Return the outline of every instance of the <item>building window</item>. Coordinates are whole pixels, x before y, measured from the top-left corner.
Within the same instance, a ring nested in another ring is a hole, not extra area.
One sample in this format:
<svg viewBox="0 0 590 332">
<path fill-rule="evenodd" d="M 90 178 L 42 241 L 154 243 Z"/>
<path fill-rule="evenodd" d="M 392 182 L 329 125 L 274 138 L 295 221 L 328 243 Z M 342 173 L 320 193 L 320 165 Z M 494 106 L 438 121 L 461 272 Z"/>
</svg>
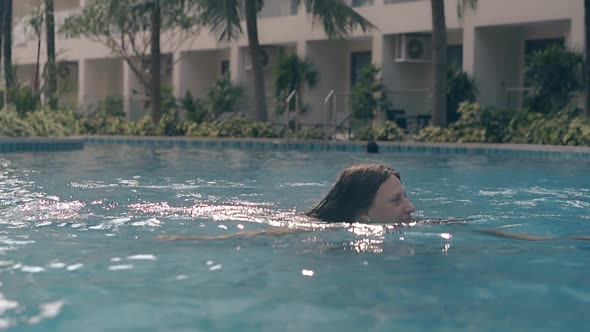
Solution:
<svg viewBox="0 0 590 332">
<path fill-rule="evenodd" d="M 562 47 L 565 47 L 565 38 L 551 38 L 549 39 L 543 39 L 527 40 L 525 43 L 525 64 L 528 64 L 531 56 L 538 52 L 555 45 Z"/>
<path fill-rule="evenodd" d="M 229 75 L 229 73 L 230 65 L 229 60 L 223 60 L 221 61 L 220 70 L 221 76 L 228 75 Z"/>
<path fill-rule="evenodd" d="M 371 64 L 372 58 L 372 51 L 363 51 L 361 52 L 351 52 L 351 79 L 350 84 L 351 82 L 351 87 L 355 85 L 361 75 L 362 70 L 368 65 Z"/>
<path fill-rule="evenodd" d="M 463 46 L 461 45 L 450 45 L 447 49 L 447 57 L 449 66 L 454 66 L 455 68 L 462 69 L 463 67 Z"/>
<path fill-rule="evenodd" d="M 298 13 L 299 6 L 299 2 L 294 0 L 291 0 L 290 5 L 290 15 L 297 15 Z"/>
</svg>

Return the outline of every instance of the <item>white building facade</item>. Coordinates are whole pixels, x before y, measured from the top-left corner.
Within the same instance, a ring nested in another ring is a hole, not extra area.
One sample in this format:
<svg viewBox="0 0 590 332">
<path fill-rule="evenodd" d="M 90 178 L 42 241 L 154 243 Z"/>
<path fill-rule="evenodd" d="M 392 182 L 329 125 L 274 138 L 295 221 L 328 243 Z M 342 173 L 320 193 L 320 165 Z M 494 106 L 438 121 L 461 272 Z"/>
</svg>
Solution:
<svg viewBox="0 0 590 332">
<path fill-rule="evenodd" d="M 328 39 L 319 22 L 314 22 L 301 5 L 298 9 L 293 0 L 266 0 L 258 22 L 260 40 L 269 56 L 269 62 L 265 67 L 266 86 L 269 98 L 269 114 L 271 121 L 281 121 L 273 110 L 271 65 L 280 53 L 291 52 L 311 59 L 319 71 L 320 79 L 316 88 L 305 92 L 304 98 L 311 108 L 302 121 L 308 123 L 324 123 L 325 98 L 333 91 L 339 116 L 344 118 L 348 111 L 347 97 L 361 67 L 371 62 L 382 69 L 383 80 L 390 93 L 395 108 L 403 111 L 408 115 L 428 114 L 430 110 L 429 98 L 431 81 L 430 38 L 432 24 L 430 0 L 344 0 L 378 28 L 365 32 L 357 31 L 344 39 Z M 582 51 L 584 47 L 584 5 L 582 0 L 479 0 L 476 11 L 467 10 L 460 21 L 457 15 L 456 0 L 447 0 L 445 4 L 450 60 L 456 63 L 477 80 L 479 89 L 478 101 L 483 105 L 504 108 L 518 106 L 524 76 L 525 55 L 546 45 L 557 42 Z M 145 110 L 134 92 L 143 90 L 128 65 L 100 43 L 82 39 L 67 39 L 59 35 L 57 39 L 58 60 L 67 64 L 66 84 L 61 103 L 84 110 L 111 96 L 122 96 L 128 115 L 136 120 Z M 232 80 L 243 85 L 246 91 L 238 111 L 255 114 L 251 79 L 252 73 L 248 63 L 246 35 L 231 44 L 219 41 L 206 30 L 202 30 L 193 42 L 172 52 L 163 49 L 174 68 L 163 75 L 163 84 L 171 86 L 175 96 L 181 97 L 188 91 L 201 98 L 224 71 L 229 70 Z M 39 0 L 14 0 L 14 41 L 13 56 L 19 83 L 29 85 L 33 81 L 37 52 L 37 40 L 24 23 Z M 57 24 L 92 0 L 55 0 Z M 45 63 L 45 46 L 43 41 L 41 63 Z"/>
</svg>

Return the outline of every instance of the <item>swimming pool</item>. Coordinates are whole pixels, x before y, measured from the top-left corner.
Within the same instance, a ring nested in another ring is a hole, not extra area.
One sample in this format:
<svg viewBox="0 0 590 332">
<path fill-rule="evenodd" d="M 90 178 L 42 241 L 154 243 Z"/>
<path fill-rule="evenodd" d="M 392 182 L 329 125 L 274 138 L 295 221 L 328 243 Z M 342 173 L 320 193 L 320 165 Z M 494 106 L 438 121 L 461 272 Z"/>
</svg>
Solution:
<svg viewBox="0 0 590 332">
<path fill-rule="evenodd" d="M 589 331 L 590 280 L 588 268 L 590 241 L 525 242 L 477 234 L 476 229 L 493 228 L 544 235 L 590 234 L 590 161 L 524 157 L 389 153 L 375 156 L 338 152 L 254 151 L 114 145 L 92 145 L 79 152 L 29 153 L 0 156 L 0 327 L 18 331 L 356 331 L 526 331 Z M 353 163 L 383 161 L 400 171 L 420 217 L 473 217 L 468 224 L 411 227 L 384 235 L 369 228 L 337 229 L 272 238 L 266 237 L 208 242 L 156 242 L 158 234 L 212 235 L 262 229 L 279 220 L 295 220 L 329 189 L 341 169 Z"/>
</svg>

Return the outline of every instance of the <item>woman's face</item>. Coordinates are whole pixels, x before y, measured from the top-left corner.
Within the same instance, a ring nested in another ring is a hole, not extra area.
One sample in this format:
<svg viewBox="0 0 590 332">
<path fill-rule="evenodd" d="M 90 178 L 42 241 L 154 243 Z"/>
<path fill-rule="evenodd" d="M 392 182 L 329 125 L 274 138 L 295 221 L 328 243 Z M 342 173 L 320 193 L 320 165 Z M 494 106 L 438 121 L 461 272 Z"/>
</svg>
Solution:
<svg viewBox="0 0 590 332">
<path fill-rule="evenodd" d="M 412 220 L 411 213 L 415 211 L 415 207 L 413 205 L 408 199 L 406 195 L 405 189 L 400 180 L 395 176 L 391 176 L 379 187 L 372 204 L 367 213 L 370 222 L 377 223 L 394 223 L 411 222 Z"/>
</svg>

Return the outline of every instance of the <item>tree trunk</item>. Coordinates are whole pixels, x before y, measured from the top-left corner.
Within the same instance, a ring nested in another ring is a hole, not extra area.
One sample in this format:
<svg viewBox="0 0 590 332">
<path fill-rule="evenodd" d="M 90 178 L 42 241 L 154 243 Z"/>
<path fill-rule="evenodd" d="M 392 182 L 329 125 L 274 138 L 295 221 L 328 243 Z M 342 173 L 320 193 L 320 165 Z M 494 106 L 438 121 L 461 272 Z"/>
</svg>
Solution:
<svg viewBox="0 0 590 332">
<path fill-rule="evenodd" d="M 432 32 L 433 47 L 432 58 L 433 69 L 432 92 L 433 97 L 432 108 L 432 125 L 438 127 L 445 127 L 447 123 L 446 96 L 447 88 L 447 42 L 445 16 L 444 0 L 431 0 L 433 29 Z"/>
<path fill-rule="evenodd" d="M 586 116 L 590 117 L 590 0 L 584 0 L 585 25 L 585 53 L 586 75 L 586 94 L 585 98 L 586 102 L 586 108 L 585 112 Z"/>
<path fill-rule="evenodd" d="M 7 90 L 10 90 L 13 86 L 12 54 L 12 15 L 13 17 L 12 8 L 12 1 L 5 1 L 4 16 L 4 25 L 3 32 L 4 36 L 3 40 L 4 48 L 4 58 L 5 80 L 5 85 Z"/>
<path fill-rule="evenodd" d="M 160 41 L 161 19 L 161 15 L 160 0 L 154 0 L 152 11 L 151 48 L 151 67 L 150 71 L 151 85 L 151 116 L 154 123 L 158 123 L 162 117 L 161 104 L 161 56 Z"/>
<path fill-rule="evenodd" d="M 262 64 L 261 48 L 258 37 L 257 22 L 257 6 L 258 0 L 245 0 L 245 12 L 250 56 L 252 65 L 254 84 L 254 91 L 256 103 L 256 119 L 259 121 L 268 121 L 266 99 L 266 94 L 263 69 Z"/>
<path fill-rule="evenodd" d="M 35 92 L 38 92 L 39 88 L 39 81 L 40 63 L 41 43 L 41 36 L 40 34 L 36 37 L 38 37 L 37 44 L 37 52 L 36 63 L 35 72 L 34 83 L 33 87 Z"/>
<path fill-rule="evenodd" d="M 55 31 L 54 8 L 54 0 L 45 0 L 45 14 L 46 30 L 47 62 L 46 73 L 48 101 L 51 109 L 57 109 L 58 104 L 57 93 L 57 71 L 56 64 L 55 41 Z"/>
</svg>

